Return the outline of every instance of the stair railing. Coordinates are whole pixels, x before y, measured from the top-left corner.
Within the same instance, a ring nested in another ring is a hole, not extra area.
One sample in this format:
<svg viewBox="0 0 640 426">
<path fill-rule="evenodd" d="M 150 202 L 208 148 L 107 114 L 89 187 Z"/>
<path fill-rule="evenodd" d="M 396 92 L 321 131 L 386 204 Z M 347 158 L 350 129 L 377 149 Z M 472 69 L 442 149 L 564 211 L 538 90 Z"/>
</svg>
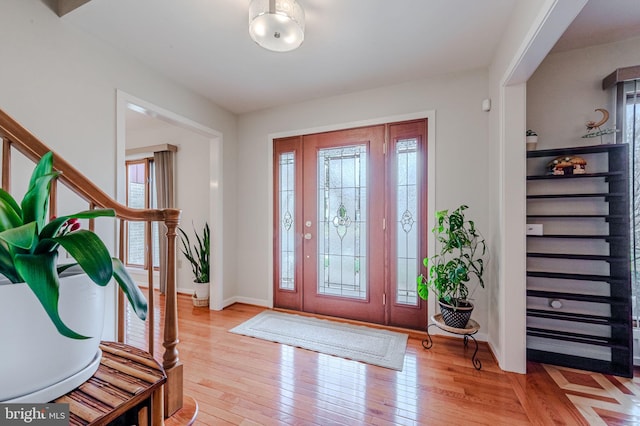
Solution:
<svg viewBox="0 0 640 426">
<path fill-rule="evenodd" d="M 177 209 L 134 209 L 120 203 L 113 199 L 61 157 L 54 152 L 54 169 L 63 173 L 57 180 L 88 203 L 90 209 L 101 208 L 113 209 L 119 221 L 119 239 L 118 244 L 119 258 L 124 261 L 125 239 L 124 231 L 127 221 L 145 223 L 145 238 L 147 263 L 153 265 L 152 241 L 151 232 L 153 222 L 163 222 L 167 228 L 167 279 L 165 297 L 165 308 L 163 345 L 164 350 L 162 363 L 168 379 L 164 387 L 164 407 L 165 417 L 169 417 L 183 406 L 183 371 L 177 350 L 178 338 L 176 269 L 176 232 L 180 219 L 181 211 Z M 2 188 L 10 193 L 11 185 L 11 154 L 14 149 L 36 164 L 43 155 L 52 150 L 12 118 L 0 109 L 0 137 L 2 141 Z M 148 318 L 148 352 L 154 354 L 154 324 L 153 269 L 149 267 Z M 125 299 L 122 291 L 118 291 L 117 340 L 123 343 L 125 332 Z M 57 216 L 57 184 L 54 180 L 51 187 L 50 216 Z M 93 231 L 94 223 L 90 219 L 89 228 Z"/>
</svg>

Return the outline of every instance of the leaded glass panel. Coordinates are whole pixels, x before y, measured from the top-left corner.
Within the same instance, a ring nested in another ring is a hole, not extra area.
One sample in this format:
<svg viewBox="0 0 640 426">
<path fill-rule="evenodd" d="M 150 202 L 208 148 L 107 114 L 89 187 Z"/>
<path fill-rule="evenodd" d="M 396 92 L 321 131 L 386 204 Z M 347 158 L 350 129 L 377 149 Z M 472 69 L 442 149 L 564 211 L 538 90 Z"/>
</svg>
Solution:
<svg viewBox="0 0 640 426">
<path fill-rule="evenodd" d="M 366 253 L 367 223 L 366 211 L 367 203 L 367 148 L 365 144 L 338 148 L 320 149 L 318 153 L 318 240 L 318 293 L 358 299 L 367 299 Z"/>
<path fill-rule="evenodd" d="M 295 290 L 295 283 L 295 207 L 295 157 L 293 152 L 288 152 L 279 154 L 279 219 L 280 253 L 279 288 L 286 290 Z"/>
<path fill-rule="evenodd" d="M 397 185 L 396 192 L 397 196 L 396 203 L 397 230 L 396 235 L 397 252 L 396 303 L 415 306 L 418 302 L 416 287 L 416 278 L 418 274 L 418 253 L 419 245 L 417 228 L 418 208 L 417 151 L 417 140 L 415 138 L 400 140 L 396 143 L 395 152 L 397 174 L 396 179 Z"/>
</svg>

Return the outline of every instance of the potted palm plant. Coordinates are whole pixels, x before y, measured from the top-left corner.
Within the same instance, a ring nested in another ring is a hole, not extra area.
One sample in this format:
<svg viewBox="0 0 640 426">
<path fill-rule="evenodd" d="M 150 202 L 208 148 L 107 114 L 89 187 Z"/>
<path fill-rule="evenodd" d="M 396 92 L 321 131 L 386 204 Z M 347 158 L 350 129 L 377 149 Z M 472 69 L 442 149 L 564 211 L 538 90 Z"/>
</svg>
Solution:
<svg viewBox="0 0 640 426">
<path fill-rule="evenodd" d="M 197 243 L 192 246 L 188 236 L 181 228 L 178 228 L 180 234 L 182 246 L 181 252 L 189 262 L 191 266 L 194 278 L 194 291 L 193 300 L 194 306 L 208 306 L 209 302 L 209 283 L 210 261 L 210 229 L 206 222 L 201 236 L 200 237 L 194 227 L 194 233 Z"/>
<path fill-rule="evenodd" d="M 144 321 L 147 311 L 147 301 L 118 258 L 112 258 L 102 240 L 92 231 L 82 229 L 78 220 L 116 215 L 112 209 L 98 209 L 85 211 L 48 220 L 48 205 L 51 182 L 59 177 L 60 172 L 53 171 L 53 154 L 49 152 L 43 156 L 33 171 L 27 191 L 20 205 L 8 192 L 0 189 L 0 272 L 6 279 L 0 281 L 0 339 L 3 343 L 2 358 L 0 365 L 0 402 L 47 402 L 69 391 L 93 375 L 99 364 L 100 356 L 99 344 L 104 320 L 104 287 L 114 278 L 127 296 L 136 314 Z M 58 252 L 61 246 L 75 262 L 64 264 L 58 263 Z"/>
<path fill-rule="evenodd" d="M 444 210 L 436 212 L 436 224 L 432 230 L 440 250 L 431 257 L 424 258 L 423 263 L 428 272 L 427 276 L 421 274 L 417 280 L 418 294 L 422 299 L 428 300 L 429 290 L 434 292 L 438 300 L 445 325 L 456 328 L 465 328 L 473 310 L 473 304 L 468 300 L 469 294 L 469 288 L 467 284 L 474 276 L 477 280 L 479 285 L 484 288 L 483 274 L 484 270 L 484 262 L 483 258 L 486 253 L 486 245 L 484 239 L 475 227 L 474 221 L 465 218 L 466 205 L 462 205 L 453 211 Z"/>
</svg>

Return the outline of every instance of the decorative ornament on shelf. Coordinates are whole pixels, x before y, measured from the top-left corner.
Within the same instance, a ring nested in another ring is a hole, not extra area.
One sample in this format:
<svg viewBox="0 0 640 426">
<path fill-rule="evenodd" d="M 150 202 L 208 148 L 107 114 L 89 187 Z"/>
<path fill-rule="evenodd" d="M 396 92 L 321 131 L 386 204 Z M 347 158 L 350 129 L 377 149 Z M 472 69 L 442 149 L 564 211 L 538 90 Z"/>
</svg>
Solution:
<svg viewBox="0 0 640 426">
<path fill-rule="evenodd" d="M 584 138 L 589 138 L 600 137 L 600 141 L 601 145 L 604 142 L 602 136 L 615 133 L 619 131 L 614 128 L 607 128 L 603 129 L 601 128 L 609 119 L 609 112 L 605 109 L 599 108 L 594 110 L 601 112 L 603 116 L 601 120 L 597 122 L 593 121 L 589 121 L 585 124 L 587 128 L 587 133 L 581 137 Z"/>
<path fill-rule="evenodd" d="M 547 164 L 547 171 L 549 175 L 557 175 L 561 176 L 566 175 L 570 175 L 585 174 L 587 162 L 582 157 L 574 156 L 561 156 L 554 159 Z"/>
</svg>

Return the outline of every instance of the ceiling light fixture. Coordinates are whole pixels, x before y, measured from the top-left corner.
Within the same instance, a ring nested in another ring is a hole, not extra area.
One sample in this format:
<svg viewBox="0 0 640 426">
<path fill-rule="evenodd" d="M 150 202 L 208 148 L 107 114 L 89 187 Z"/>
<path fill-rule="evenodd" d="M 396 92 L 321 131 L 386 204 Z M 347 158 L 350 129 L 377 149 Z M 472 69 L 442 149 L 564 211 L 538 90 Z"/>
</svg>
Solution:
<svg viewBox="0 0 640 426">
<path fill-rule="evenodd" d="M 300 46 L 304 39 L 305 16 L 304 11 L 300 5 L 294 0 L 252 0 L 249 9 L 249 32 L 252 39 L 259 45 L 268 50 L 279 52 L 284 52 L 293 50 Z"/>
</svg>

